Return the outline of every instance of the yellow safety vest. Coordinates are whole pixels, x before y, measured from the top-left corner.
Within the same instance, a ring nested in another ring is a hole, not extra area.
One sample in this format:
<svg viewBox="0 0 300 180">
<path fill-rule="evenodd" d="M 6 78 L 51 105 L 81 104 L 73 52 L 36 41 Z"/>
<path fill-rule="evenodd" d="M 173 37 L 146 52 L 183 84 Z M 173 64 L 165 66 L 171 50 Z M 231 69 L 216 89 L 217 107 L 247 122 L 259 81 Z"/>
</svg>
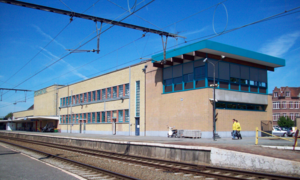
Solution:
<svg viewBox="0 0 300 180">
<path fill-rule="evenodd" d="M 236 122 L 234 122 L 233 125 L 232 129 L 235 130 L 237 130 Z"/>
</svg>

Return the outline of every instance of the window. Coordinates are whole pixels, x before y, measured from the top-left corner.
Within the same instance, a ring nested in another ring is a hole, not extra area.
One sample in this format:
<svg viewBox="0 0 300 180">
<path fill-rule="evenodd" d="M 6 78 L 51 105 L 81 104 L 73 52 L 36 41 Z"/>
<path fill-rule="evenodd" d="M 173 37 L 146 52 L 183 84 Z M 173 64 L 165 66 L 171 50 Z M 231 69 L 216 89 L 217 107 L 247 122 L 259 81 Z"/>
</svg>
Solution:
<svg viewBox="0 0 300 180">
<path fill-rule="evenodd" d="M 69 96 L 68 100 L 69 99 L 68 103 L 70 106 L 71 102 L 71 96 Z"/>
<path fill-rule="evenodd" d="M 72 104 L 73 104 L 77 103 L 75 101 L 75 94 L 72 98 Z"/>
<path fill-rule="evenodd" d="M 136 81 L 136 117 L 140 117 L 140 81 Z"/>
<path fill-rule="evenodd" d="M 293 121 L 294 119 L 294 114 L 292 113 L 290 113 L 290 117 Z"/>
<path fill-rule="evenodd" d="M 125 122 L 129 122 L 129 110 L 125 110 Z"/>
<path fill-rule="evenodd" d="M 110 99 L 111 97 L 111 88 L 107 88 L 107 99 Z"/>
<path fill-rule="evenodd" d="M 123 122 L 123 110 L 119 110 L 118 113 L 118 122 Z"/>
<path fill-rule="evenodd" d="M 288 90 L 286 93 L 286 97 L 290 97 L 290 92 Z"/>
<path fill-rule="evenodd" d="M 266 107 L 265 105 L 248 104 L 241 103 L 225 102 L 217 102 L 216 104 L 216 108 L 219 109 L 229 109 L 233 110 L 235 109 L 240 110 L 257 111 L 265 111 Z"/>
<path fill-rule="evenodd" d="M 82 114 L 80 114 L 80 118 L 79 121 L 80 119 L 82 123 Z"/>
<path fill-rule="evenodd" d="M 285 109 L 287 108 L 286 102 L 284 101 L 282 101 L 282 108 Z"/>
<path fill-rule="evenodd" d="M 111 112 L 109 111 L 107 111 L 107 122 L 111 122 Z"/>
<path fill-rule="evenodd" d="M 230 82 L 233 83 L 237 83 L 235 84 L 239 83 L 239 79 L 238 78 L 230 77 Z"/>
<path fill-rule="evenodd" d="M 100 123 L 100 112 L 97 112 L 97 123 Z"/>
<path fill-rule="evenodd" d="M 117 86 L 113 87 L 113 98 L 116 98 L 117 96 Z"/>
<path fill-rule="evenodd" d="M 100 93 L 102 91 L 98 90 L 97 90 L 97 100 L 100 100 L 100 96 L 101 98 Z"/>
<path fill-rule="evenodd" d="M 102 100 L 105 100 L 106 98 L 106 89 L 102 89 Z"/>
<path fill-rule="evenodd" d="M 299 113 L 295 113 L 295 117 L 299 117 Z"/>
<path fill-rule="evenodd" d="M 273 109 L 280 109 L 280 102 L 273 102 Z"/>
<path fill-rule="evenodd" d="M 92 101 L 95 101 L 96 99 L 96 91 L 93 91 L 92 94 Z"/>
<path fill-rule="evenodd" d="M 293 102 L 291 100 L 289 103 L 289 108 L 291 109 L 295 108 L 293 106 Z"/>
<path fill-rule="evenodd" d="M 205 66 L 199 66 L 201 67 L 197 67 L 194 69 L 195 75 L 194 76 L 196 80 L 200 79 L 204 79 L 205 77 Z"/>
<path fill-rule="evenodd" d="M 279 119 L 280 115 L 279 113 L 275 113 L 274 115 L 273 113 L 273 121 L 277 121 Z"/>
<path fill-rule="evenodd" d="M 295 109 L 299 109 L 299 102 L 297 102 L 299 101 L 295 102 Z"/>
<path fill-rule="evenodd" d="M 184 77 L 184 81 L 185 83 L 190 82 L 194 81 L 193 80 L 193 75 L 191 72 L 190 74 L 186 74 L 182 77 Z"/>
<path fill-rule="evenodd" d="M 84 93 L 84 102 L 87 102 L 87 93 Z"/>
<path fill-rule="evenodd" d="M 65 106 L 65 98 L 63 98 L 63 106 Z"/>
<path fill-rule="evenodd" d="M 240 83 L 243 85 L 248 85 L 249 83 L 249 81 L 245 79 L 240 79 Z"/>
<path fill-rule="evenodd" d="M 259 82 L 259 86 L 262 87 L 266 87 L 266 83 L 264 82 Z"/>
<path fill-rule="evenodd" d="M 62 121 L 62 116 L 60 116 L 60 122 L 59 122 L 61 125 Z"/>
<path fill-rule="evenodd" d="M 123 97 L 123 85 L 119 85 L 119 97 Z"/>
<path fill-rule="evenodd" d="M 287 116 L 286 113 L 283 113 L 283 117 L 286 117 Z"/>
<path fill-rule="evenodd" d="M 129 96 L 129 93 L 130 89 L 128 88 L 130 88 L 128 83 L 127 85 L 126 83 L 125 88 L 125 96 Z"/>
<path fill-rule="evenodd" d="M 76 114 L 76 124 L 78 124 L 78 114 Z"/>
<path fill-rule="evenodd" d="M 176 84 L 181 84 L 182 82 L 182 77 L 178 77 L 173 79 L 175 85 Z"/>
<path fill-rule="evenodd" d="M 83 94 L 80 94 L 80 103 L 84 102 L 83 101 Z"/>
<path fill-rule="evenodd" d="M 93 112 L 92 115 L 92 123 L 95 123 L 95 112 Z"/>
<path fill-rule="evenodd" d="M 75 117 L 76 117 L 73 113 L 72 118 L 72 124 L 76 123 L 75 122 Z"/>
<path fill-rule="evenodd" d="M 87 113 L 88 115 L 87 123 L 90 123 L 91 121 L 91 113 Z"/>
<path fill-rule="evenodd" d="M 102 112 L 102 123 L 105 123 L 105 119 L 106 115 L 105 117 L 105 112 Z"/>
<path fill-rule="evenodd" d="M 66 123 L 68 124 L 69 119 L 67 114 L 66 116 Z"/>
<path fill-rule="evenodd" d="M 250 80 L 250 85 L 253 86 L 257 86 L 257 81 Z"/>
<path fill-rule="evenodd" d="M 79 104 L 80 102 L 79 95 L 76 95 L 76 104 Z"/>
<path fill-rule="evenodd" d="M 88 92 L 88 102 L 91 102 L 91 92 Z"/>
<path fill-rule="evenodd" d="M 278 92 L 274 92 L 274 97 L 278 97 Z"/>
<path fill-rule="evenodd" d="M 165 80 L 165 86 L 171 86 L 172 84 L 172 79 L 169 79 Z"/>
<path fill-rule="evenodd" d="M 86 117 L 86 113 L 84 113 L 84 119 L 83 117 L 84 122 L 87 122 L 86 119 L 87 121 Z"/>
</svg>

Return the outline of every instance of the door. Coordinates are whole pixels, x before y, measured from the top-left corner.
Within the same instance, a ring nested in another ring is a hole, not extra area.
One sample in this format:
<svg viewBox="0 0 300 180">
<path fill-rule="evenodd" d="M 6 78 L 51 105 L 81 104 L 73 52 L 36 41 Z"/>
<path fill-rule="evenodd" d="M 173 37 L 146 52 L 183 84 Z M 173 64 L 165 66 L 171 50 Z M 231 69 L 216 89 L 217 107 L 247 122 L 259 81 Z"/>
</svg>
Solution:
<svg viewBox="0 0 300 180">
<path fill-rule="evenodd" d="M 136 117 L 135 122 L 136 120 L 135 125 L 136 125 L 135 128 L 135 135 L 138 136 L 140 135 L 140 118 L 138 117 Z"/>
</svg>

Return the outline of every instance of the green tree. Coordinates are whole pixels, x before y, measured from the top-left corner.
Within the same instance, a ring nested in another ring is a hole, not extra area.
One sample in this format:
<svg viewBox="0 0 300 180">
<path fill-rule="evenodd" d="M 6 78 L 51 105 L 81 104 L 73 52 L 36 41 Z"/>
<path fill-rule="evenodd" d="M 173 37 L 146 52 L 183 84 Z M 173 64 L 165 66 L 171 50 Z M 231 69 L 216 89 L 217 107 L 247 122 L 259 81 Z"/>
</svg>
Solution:
<svg viewBox="0 0 300 180">
<path fill-rule="evenodd" d="M 11 113 L 9 113 L 3 118 L 6 119 L 11 118 L 12 120 L 13 115 L 12 111 Z"/>
<path fill-rule="evenodd" d="M 293 127 L 295 125 L 294 121 L 293 121 L 288 117 L 281 116 L 277 122 L 280 127 Z"/>
</svg>

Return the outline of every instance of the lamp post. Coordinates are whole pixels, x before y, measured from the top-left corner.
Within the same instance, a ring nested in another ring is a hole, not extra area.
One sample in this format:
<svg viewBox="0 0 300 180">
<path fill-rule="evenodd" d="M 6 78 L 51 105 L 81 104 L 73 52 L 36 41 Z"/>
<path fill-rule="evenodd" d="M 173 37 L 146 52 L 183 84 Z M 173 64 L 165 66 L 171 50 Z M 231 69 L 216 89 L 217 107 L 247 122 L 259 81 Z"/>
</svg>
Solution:
<svg viewBox="0 0 300 180">
<path fill-rule="evenodd" d="M 216 141 L 216 136 L 215 138 L 216 130 L 216 123 L 215 118 L 216 112 L 215 114 L 216 109 L 215 111 L 216 108 L 215 103 L 216 102 L 215 95 L 215 87 L 218 86 L 215 82 L 215 64 L 211 62 L 206 58 L 202 61 L 205 63 L 207 62 L 213 65 L 214 69 L 213 76 L 213 85 L 209 85 L 212 86 L 213 86 L 213 140 Z M 226 57 L 223 55 L 221 55 L 221 60 L 220 60 L 217 62 L 215 63 L 217 64 L 223 59 Z"/>
</svg>

